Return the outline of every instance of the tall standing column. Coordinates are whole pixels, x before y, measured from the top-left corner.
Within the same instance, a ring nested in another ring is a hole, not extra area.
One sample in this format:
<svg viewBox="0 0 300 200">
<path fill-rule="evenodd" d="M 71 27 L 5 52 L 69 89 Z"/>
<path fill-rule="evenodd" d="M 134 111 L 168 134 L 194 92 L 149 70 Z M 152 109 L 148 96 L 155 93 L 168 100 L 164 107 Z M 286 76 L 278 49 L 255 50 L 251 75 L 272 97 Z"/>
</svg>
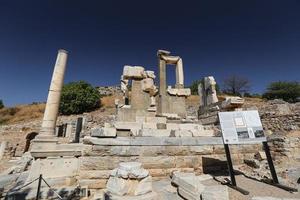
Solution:
<svg viewBox="0 0 300 200">
<path fill-rule="evenodd" d="M 159 94 L 162 95 L 166 95 L 167 82 L 166 79 L 166 61 L 161 59 L 160 58 L 159 56 Z"/>
<path fill-rule="evenodd" d="M 55 132 L 56 123 L 59 109 L 60 100 L 62 87 L 63 87 L 64 77 L 66 66 L 68 54 L 67 51 L 63 50 L 59 50 L 58 53 L 54 69 L 50 86 L 46 105 L 43 120 L 41 129 L 39 135 L 39 137 L 53 137 Z"/>
</svg>

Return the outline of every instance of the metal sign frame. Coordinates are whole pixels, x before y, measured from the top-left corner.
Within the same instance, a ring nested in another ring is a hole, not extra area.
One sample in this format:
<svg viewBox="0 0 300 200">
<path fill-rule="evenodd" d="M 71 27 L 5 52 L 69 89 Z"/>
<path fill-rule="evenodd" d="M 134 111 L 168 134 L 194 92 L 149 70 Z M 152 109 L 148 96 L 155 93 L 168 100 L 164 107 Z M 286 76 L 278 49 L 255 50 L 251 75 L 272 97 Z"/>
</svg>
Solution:
<svg viewBox="0 0 300 200">
<path fill-rule="evenodd" d="M 279 183 L 276 171 L 274 166 L 269 147 L 267 141 L 262 140 L 261 142 L 257 141 L 245 143 L 233 143 L 236 144 L 249 144 L 258 143 L 262 142 L 264 152 L 265 152 L 267 160 L 271 174 L 272 178 L 272 183 L 268 183 L 270 184 L 290 192 L 295 192 L 299 191 L 297 189 L 286 186 Z M 245 195 L 249 195 L 249 191 L 246 190 L 237 186 L 231 156 L 229 146 L 230 143 L 226 143 L 225 139 L 224 141 L 223 129 L 222 128 L 222 133 L 224 148 L 225 150 L 228 167 L 228 169 L 230 177 L 230 181 L 227 185 L 232 188 L 240 192 Z M 220 124 L 221 124 L 220 112 L 218 116 L 219 116 Z M 239 112 L 244 112 L 242 111 L 236 111 Z M 246 112 L 248 111 L 243 111 Z"/>
</svg>

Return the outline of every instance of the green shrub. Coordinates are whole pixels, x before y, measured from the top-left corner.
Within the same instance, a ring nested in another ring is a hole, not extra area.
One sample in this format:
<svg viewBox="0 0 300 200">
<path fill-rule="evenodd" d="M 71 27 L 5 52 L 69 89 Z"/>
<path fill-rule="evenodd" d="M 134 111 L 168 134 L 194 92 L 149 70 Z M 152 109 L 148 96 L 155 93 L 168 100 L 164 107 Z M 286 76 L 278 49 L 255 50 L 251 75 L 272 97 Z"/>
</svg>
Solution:
<svg viewBox="0 0 300 200">
<path fill-rule="evenodd" d="M 194 95 L 198 95 L 198 85 L 202 82 L 201 80 L 197 80 L 192 82 L 191 86 L 189 86 L 190 90 L 191 90 L 191 94 Z M 217 83 L 215 87 L 217 94 L 220 94 L 220 89 L 218 84 Z"/>
<path fill-rule="evenodd" d="M 201 80 L 195 80 L 197 81 L 193 81 L 191 86 L 189 87 L 191 91 L 191 94 L 194 95 L 198 95 L 198 85 L 200 84 Z"/>
<path fill-rule="evenodd" d="M 88 112 L 94 110 L 100 106 L 100 95 L 97 89 L 93 87 L 88 83 L 84 81 L 79 81 L 77 82 L 72 82 L 67 84 L 63 86 L 61 98 L 60 109 L 60 113 L 68 115 L 73 114 L 80 114 L 84 112 Z"/>
<path fill-rule="evenodd" d="M 4 105 L 2 100 L 0 98 L 0 109 L 4 108 Z"/>
<path fill-rule="evenodd" d="M 273 82 L 267 87 L 267 91 L 263 94 L 263 98 L 265 98 L 269 100 L 276 99 L 283 99 L 284 101 L 291 102 L 296 102 L 300 97 L 300 83 L 298 82 L 279 81 L 277 82 Z"/>
</svg>

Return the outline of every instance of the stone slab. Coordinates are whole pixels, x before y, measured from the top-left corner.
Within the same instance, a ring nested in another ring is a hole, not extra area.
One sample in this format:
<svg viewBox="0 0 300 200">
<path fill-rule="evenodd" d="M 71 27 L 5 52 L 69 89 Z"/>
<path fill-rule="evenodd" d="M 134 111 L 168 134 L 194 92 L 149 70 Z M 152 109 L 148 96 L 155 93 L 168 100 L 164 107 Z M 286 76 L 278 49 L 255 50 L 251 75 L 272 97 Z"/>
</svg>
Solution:
<svg viewBox="0 0 300 200">
<path fill-rule="evenodd" d="M 165 117 L 146 117 L 146 122 L 159 123 L 167 123 L 167 118 Z"/>
<path fill-rule="evenodd" d="M 141 131 L 141 135 L 144 137 L 169 137 L 171 133 L 171 131 L 166 129 L 142 129 Z"/>
<path fill-rule="evenodd" d="M 136 122 L 116 122 L 115 124 L 115 128 L 118 130 L 126 130 L 137 129 L 141 129 L 142 127 L 142 123 Z"/>
<path fill-rule="evenodd" d="M 160 145 L 169 146 L 189 146 L 210 145 L 223 145 L 222 138 L 220 137 L 184 137 L 180 138 L 172 137 L 138 137 L 132 138 L 128 137 L 106 138 L 94 138 L 89 136 L 85 136 L 83 140 L 84 144 L 102 145 L 105 146 L 105 145 L 112 146 L 162 146 Z"/>
<path fill-rule="evenodd" d="M 142 128 L 145 129 L 157 129 L 157 123 L 151 122 L 146 122 L 142 124 Z"/>
<path fill-rule="evenodd" d="M 214 135 L 214 130 L 189 130 L 192 132 L 192 136 L 195 137 L 200 137 L 204 136 L 213 137 Z"/>
<path fill-rule="evenodd" d="M 204 200 L 229 200 L 228 186 L 219 185 L 215 185 L 213 186 L 206 186 L 204 191 L 201 194 L 201 199 Z"/>
<path fill-rule="evenodd" d="M 184 124 L 179 124 L 179 129 L 182 130 L 203 130 L 203 126 L 199 124 L 189 123 L 182 123 Z"/>
<path fill-rule="evenodd" d="M 115 137 L 117 136 L 117 132 L 115 128 L 109 128 L 103 127 L 105 128 L 95 128 L 91 129 L 91 136 L 94 137 L 98 137 L 102 138 L 109 137 Z"/>
<path fill-rule="evenodd" d="M 157 198 L 157 194 L 154 192 L 148 193 L 144 195 L 134 196 L 120 196 L 112 194 L 107 192 L 105 195 L 105 199 L 108 200 L 158 200 Z"/>
<path fill-rule="evenodd" d="M 144 78 L 145 74 L 144 73 L 144 68 L 140 66 L 133 66 L 125 65 L 123 69 L 123 77 L 127 79 L 136 78 L 140 79 Z"/>
<path fill-rule="evenodd" d="M 179 124 L 177 123 L 167 123 L 166 125 L 168 126 L 166 128 L 169 130 L 179 130 Z"/>
<path fill-rule="evenodd" d="M 178 137 L 192 137 L 192 132 L 188 130 L 175 130 L 175 136 Z"/>
</svg>

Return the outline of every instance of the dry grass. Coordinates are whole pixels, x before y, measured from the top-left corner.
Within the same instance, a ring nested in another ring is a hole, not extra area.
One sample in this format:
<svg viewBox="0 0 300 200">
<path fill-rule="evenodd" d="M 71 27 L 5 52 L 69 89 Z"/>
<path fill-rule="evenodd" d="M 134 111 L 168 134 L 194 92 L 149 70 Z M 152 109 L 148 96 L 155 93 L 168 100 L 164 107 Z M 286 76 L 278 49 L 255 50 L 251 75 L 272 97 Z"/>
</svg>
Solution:
<svg viewBox="0 0 300 200">
<path fill-rule="evenodd" d="M 115 106 L 115 99 L 122 99 L 122 97 L 120 96 L 114 95 L 110 95 L 112 96 L 105 96 L 101 98 L 101 103 L 102 107 L 109 108 L 114 108 Z"/>
<path fill-rule="evenodd" d="M 28 121 L 34 119 L 39 119 L 43 117 L 44 110 L 45 108 L 45 104 L 35 104 L 31 105 L 19 105 L 15 107 L 6 108 L 0 109 L 0 124 L 8 124 L 20 122 L 24 121 Z"/>
</svg>

